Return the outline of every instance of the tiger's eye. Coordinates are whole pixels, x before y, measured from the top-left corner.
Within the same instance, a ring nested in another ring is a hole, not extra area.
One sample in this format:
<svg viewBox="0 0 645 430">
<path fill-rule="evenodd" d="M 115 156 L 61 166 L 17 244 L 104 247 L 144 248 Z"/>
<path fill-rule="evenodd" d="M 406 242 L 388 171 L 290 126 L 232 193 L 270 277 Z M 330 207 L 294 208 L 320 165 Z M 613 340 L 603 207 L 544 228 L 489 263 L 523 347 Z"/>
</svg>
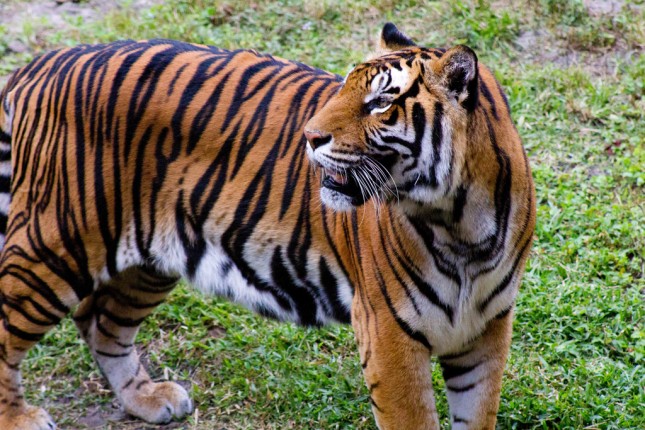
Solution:
<svg viewBox="0 0 645 430">
<path fill-rule="evenodd" d="M 378 97 L 367 102 L 366 109 L 369 113 L 380 113 L 384 112 L 389 109 L 392 103 L 390 99 L 382 97 Z"/>
</svg>

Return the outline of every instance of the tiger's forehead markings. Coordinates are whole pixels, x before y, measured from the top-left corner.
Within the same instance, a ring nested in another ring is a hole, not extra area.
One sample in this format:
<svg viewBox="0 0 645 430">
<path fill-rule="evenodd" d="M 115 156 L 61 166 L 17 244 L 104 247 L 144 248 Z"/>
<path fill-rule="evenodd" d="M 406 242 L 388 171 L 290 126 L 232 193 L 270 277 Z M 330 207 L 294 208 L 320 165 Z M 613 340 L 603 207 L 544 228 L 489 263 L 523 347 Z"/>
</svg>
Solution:
<svg viewBox="0 0 645 430">
<path fill-rule="evenodd" d="M 410 73 L 408 68 L 404 67 L 389 67 L 387 68 L 375 68 L 372 70 L 377 71 L 371 79 L 370 86 L 370 93 L 365 97 L 364 102 L 367 103 L 383 94 L 388 94 L 395 95 L 399 94 L 407 87 L 410 80 Z"/>
</svg>

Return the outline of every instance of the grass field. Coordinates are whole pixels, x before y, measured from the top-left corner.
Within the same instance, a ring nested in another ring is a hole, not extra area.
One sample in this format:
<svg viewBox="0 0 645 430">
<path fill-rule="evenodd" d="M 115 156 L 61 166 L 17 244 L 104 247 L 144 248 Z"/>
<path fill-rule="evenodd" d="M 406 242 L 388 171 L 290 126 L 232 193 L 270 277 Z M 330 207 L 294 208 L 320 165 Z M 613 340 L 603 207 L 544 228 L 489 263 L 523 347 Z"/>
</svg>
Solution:
<svg viewBox="0 0 645 430">
<path fill-rule="evenodd" d="M 44 50 L 73 44 L 129 38 L 167 37 L 231 48 L 253 48 L 343 74 L 371 51 L 383 22 L 393 21 L 419 43 L 428 46 L 470 45 L 496 74 L 509 97 L 515 121 L 530 156 L 538 195 L 538 221 L 535 244 L 517 305 L 512 351 L 506 370 L 498 428 L 503 429 L 645 429 L 645 69 L 645 6 L 642 1 L 481 1 L 365 0 L 205 1 L 100 1 L 55 7 L 53 0 L 6 0 L 0 8 L 0 77 Z M 213 429 L 375 429 L 350 327 L 307 329 L 266 320 L 220 300 L 204 298 L 183 287 L 145 323 L 139 338 L 142 352 L 152 374 L 186 382 L 199 408 L 192 418 L 160 428 Z M 49 409 L 61 428 L 150 428 L 121 414 L 69 319 L 31 352 L 23 367 L 30 400 Z M 438 365 L 434 372 L 441 414 L 448 416 Z M 24 14 L 26 7 L 36 5 L 35 12 Z"/>
</svg>

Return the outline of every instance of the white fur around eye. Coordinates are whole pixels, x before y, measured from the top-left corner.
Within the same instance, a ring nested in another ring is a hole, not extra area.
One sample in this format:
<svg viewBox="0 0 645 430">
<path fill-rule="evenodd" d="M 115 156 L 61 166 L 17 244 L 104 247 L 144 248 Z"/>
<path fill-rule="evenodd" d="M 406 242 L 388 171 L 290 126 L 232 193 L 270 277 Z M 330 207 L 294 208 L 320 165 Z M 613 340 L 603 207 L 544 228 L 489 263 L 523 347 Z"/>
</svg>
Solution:
<svg viewBox="0 0 645 430">
<path fill-rule="evenodd" d="M 375 108 L 370 111 L 370 114 L 375 115 L 373 114 L 377 114 L 385 112 L 390 109 L 391 105 L 392 106 L 391 102 L 389 105 L 388 103 L 385 107 Z"/>
</svg>

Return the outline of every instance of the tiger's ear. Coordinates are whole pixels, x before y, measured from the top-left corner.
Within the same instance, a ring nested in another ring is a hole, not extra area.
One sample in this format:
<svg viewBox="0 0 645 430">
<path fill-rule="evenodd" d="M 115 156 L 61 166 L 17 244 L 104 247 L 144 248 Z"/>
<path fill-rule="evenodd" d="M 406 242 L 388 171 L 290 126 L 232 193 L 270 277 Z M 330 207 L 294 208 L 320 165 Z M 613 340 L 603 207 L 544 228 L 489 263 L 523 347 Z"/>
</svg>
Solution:
<svg viewBox="0 0 645 430">
<path fill-rule="evenodd" d="M 389 22 L 384 25 L 382 31 L 379 45 L 379 49 L 384 52 L 401 50 L 410 47 L 417 46 L 410 38 L 400 31 L 393 23 Z"/>
<path fill-rule="evenodd" d="M 439 78 L 439 83 L 446 88 L 450 97 L 454 97 L 468 112 L 472 112 L 476 108 L 478 101 L 478 89 L 479 85 L 478 68 L 478 60 L 474 51 L 468 47 L 461 44 L 450 49 L 443 54 L 440 59 L 433 64 L 435 79 Z"/>
</svg>

